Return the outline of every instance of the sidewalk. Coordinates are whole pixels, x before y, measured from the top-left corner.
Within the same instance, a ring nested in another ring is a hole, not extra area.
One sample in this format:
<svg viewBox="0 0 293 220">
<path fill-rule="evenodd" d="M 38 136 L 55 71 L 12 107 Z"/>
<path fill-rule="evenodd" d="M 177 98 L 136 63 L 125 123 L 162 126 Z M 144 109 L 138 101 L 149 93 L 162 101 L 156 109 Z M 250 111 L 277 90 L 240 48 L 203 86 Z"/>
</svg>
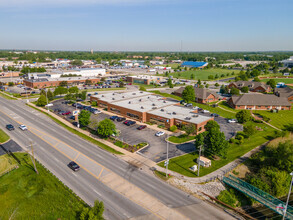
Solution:
<svg viewBox="0 0 293 220">
<path fill-rule="evenodd" d="M 180 174 L 176 172 L 169 170 L 168 171 L 171 175 L 177 177 L 177 178 L 185 180 L 191 183 L 202 183 L 206 182 L 211 181 L 217 178 L 220 178 L 240 164 L 247 160 L 250 156 L 258 151 L 268 143 L 267 141 L 265 144 L 259 146 L 248 152 L 239 158 L 231 162 L 215 171 L 206 175 L 202 177 L 187 177 Z M 160 171 L 162 172 L 166 172 L 166 169 L 156 165 L 155 168 Z"/>
</svg>

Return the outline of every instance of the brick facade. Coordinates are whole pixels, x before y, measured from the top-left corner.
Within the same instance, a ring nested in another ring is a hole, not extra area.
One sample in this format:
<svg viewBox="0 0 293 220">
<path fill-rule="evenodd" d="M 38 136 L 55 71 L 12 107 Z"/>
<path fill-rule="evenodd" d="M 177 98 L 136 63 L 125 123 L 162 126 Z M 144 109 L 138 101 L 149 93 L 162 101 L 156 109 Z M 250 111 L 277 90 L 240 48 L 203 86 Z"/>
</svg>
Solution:
<svg viewBox="0 0 293 220">
<path fill-rule="evenodd" d="M 27 80 L 24 80 L 23 82 L 26 87 L 35 88 L 42 88 L 51 87 L 55 87 L 59 86 L 59 84 L 63 81 L 49 81 L 35 82 Z M 86 80 L 66 80 L 68 83 L 68 85 L 75 85 L 84 84 Z M 101 81 L 99 80 L 101 79 L 98 78 L 94 79 L 90 79 L 90 81 L 94 84 L 95 84 Z"/>
</svg>

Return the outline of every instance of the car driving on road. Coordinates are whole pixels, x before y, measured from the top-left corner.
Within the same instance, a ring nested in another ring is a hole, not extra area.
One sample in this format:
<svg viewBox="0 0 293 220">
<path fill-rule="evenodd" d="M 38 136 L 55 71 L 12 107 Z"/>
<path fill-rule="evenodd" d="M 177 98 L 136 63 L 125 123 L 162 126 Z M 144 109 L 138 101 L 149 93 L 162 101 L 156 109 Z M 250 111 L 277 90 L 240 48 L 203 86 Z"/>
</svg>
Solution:
<svg viewBox="0 0 293 220">
<path fill-rule="evenodd" d="M 71 161 L 68 165 L 68 167 L 72 169 L 74 171 L 78 171 L 80 168 L 80 166 L 76 163 L 73 161 Z"/>
<path fill-rule="evenodd" d="M 6 127 L 9 131 L 14 130 L 15 129 L 13 125 L 11 124 L 7 124 Z"/>
<path fill-rule="evenodd" d="M 19 128 L 24 131 L 28 129 L 27 128 L 25 125 L 20 125 Z"/>
</svg>

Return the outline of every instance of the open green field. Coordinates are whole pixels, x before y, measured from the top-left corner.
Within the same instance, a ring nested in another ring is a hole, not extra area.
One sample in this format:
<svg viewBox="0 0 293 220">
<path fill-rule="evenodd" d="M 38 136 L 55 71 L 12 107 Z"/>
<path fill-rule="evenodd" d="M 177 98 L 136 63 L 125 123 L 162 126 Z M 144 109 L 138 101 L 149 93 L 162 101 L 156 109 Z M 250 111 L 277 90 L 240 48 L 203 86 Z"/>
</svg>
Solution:
<svg viewBox="0 0 293 220">
<path fill-rule="evenodd" d="M 269 122 L 269 123 L 278 128 L 282 129 L 286 128 L 284 126 L 291 124 L 293 124 L 293 111 L 291 110 L 282 110 L 277 113 L 273 113 L 269 111 L 261 110 L 257 110 L 259 111 L 254 110 L 253 113 L 255 113 L 259 114 L 263 116 L 265 116 L 271 119 Z"/>
<path fill-rule="evenodd" d="M 44 219 L 77 219 L 78 212 L 82 210 L 82 208 L 87 206 L 82 200 L 75 195 L 54 176 L 41 165 L 37 162 L 38 175 L 34 171 L 33 166 L 28 154 L 24 153 L 15 153 L 16 158 L 20 161 L 19 168 L 12 171 L 0 177 L 0 219 L 37 219 L 35 220 Z"/>
<path fill-rule="evenodd" d="M 224 159 L 222 158 L 218 160 L 214 160 L 209 157 L 212 161 L 212 166 L 208 168 L 202 168 L 201 166 L 200 172 L 200 176 L 204 176 L 222 167 L 238 158 L 253 149 L 269 140 L 274 133 L 274 129 L 267 125 L 259 123 L 260 124 L 249 122 L 263 129 L 263 131 L 259 131 L 253 135 L 249 139 L 245 139 L 244 143 L 240 145 L 235 144 L 231 144 L 227 152 L 227 157 Z M 171 159 L 170 160 L 168 168 L 173 171 L 177 172 L 183 175 L 190 177 L 197 177 L 197 172 L 192 172 L 189 168 L 195 164 L 198 157 L 198 152 L 194 152 L 182 156 Z M 157 165 L 164 167 L 164 162 L 162 162 Z"/>
<path fill-rule="evenodd" d="M 216 68 L 217 69 L 211 69 L 193 70 L 189 70 L 182 72 L 170 73 L 170 75 L 171 75 L 175 78 L 190 79 L 192 73 L 193 75 L 194 73 L 194 79 L 197 80 L 197 79 L 204 80 L 208 80 L 208 76 L 211 75 L 215 76 L 216 75 L 218 74 L 220 80 L 222 74 L 226 74 L 224 75 L 226 76 L 221 78 L 228 78 L 236 76 L 240 71 L 238 70 L 232 70 Z M 234 76 L 230 75 L 232 74 L 233 71 L 235 74 Z M 229 76 L 226 75 L 229 73 Z"/>
<path fill-rule="evenodd" d="M 1 156 L 0 157 L 0 174 L 1 176 L 2 172 L 4 172 L 14 167 L 15 167 L 15 166 L 17 163 L 14 159 L 6 154 Z"/>
<path fill-rule="evenodd" d="M 3 143 L 9 140 L 10 137 L 1 129 L 0 130 L 0 143 Z"/>
<path fill-rule="evenodd" d="M 277 83 L 281 82 L 284 82 L 286 84 L 293 84 L 293 78 L 271 78 L 274 79 Z M 271 79 L 263 79 L 260 81 L 265 82 L 266 82 L 270 80 Z"/>
</svg>

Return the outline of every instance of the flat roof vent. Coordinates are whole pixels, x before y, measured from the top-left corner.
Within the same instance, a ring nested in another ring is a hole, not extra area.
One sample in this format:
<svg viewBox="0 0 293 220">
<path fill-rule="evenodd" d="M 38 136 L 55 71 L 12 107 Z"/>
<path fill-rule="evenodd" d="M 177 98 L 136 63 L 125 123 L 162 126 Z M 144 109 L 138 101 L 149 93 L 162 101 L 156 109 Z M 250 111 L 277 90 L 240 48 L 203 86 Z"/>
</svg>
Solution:
<svg viewBox="0 0 293 220">
<path fill-rule="evenodd" d="M 125 96 L 122 96 L 122 98 L 125 98 Z"/>
<path fill-rule="evenodd" d="M 142 100 L 143 99 L 139 99 L 140 103 Z"/>
<path fill-rule="evenodd" d="M 176 115 L 176 112 L 173 112 L 174 115 Z"/>
<path fill-rule="evenodd" d="M 152 109 L 157 109 L 157 107 L 152 107 Z"/>
<path fill-rule="evenodd" d="M 115 95 L 115 93 L 111 94 L 114 95 Z"/>
<path fill-rule="evenodd" d="M 101 96 L 104 97 L 104 95 Z"/>
<path fill-rule="evenodd" d="M 112 98 L 112 100 L 115 100 L 115 98 Z"/>
<path fill-rule="evenodd" d="M 161 109 L 162 112 L 164 112 L 164 109 Z"/>
<path fill-rule="evenodd" d="M 141 105 L 141 109 L 144 109 L 143 105 L 142 107 Z"/>
<path fill-rule="evenodd" d="M 155 106 L 155 103 L 153 103 L 152 106 Z"/>
<path fill-rule="evenodd" d="M 129 101 L 128 104 L 131 104 L 131 101 Z"/>
<path fill-rule="evenodd" d="M 140 93 L 143 93 L 143 91 L 140 91 Z"/>
<path fill-rule="evenodd" d="M 136 93 L 132 93 L 132 95 L 136 95 Z"/>
<path fill-rule="evenodd" d="M 191 117 L 187 117 L 184 119 L 188 120 L 191 120 Z"/>
<path fill-rule="evenodd" d="M 148 96 L 147 98 L 149 99 L 151 97 Z"/>
<path fill-rule="evenodd" d="M 198 114 L 194 114 L 194 115 L 191 116 L 193 117 L 198 117 Z"/>
<path fill-rule="evenodd" d="M 163 102 L 164 103 L 166 103 L 165 99 Z"/>
</svg>

